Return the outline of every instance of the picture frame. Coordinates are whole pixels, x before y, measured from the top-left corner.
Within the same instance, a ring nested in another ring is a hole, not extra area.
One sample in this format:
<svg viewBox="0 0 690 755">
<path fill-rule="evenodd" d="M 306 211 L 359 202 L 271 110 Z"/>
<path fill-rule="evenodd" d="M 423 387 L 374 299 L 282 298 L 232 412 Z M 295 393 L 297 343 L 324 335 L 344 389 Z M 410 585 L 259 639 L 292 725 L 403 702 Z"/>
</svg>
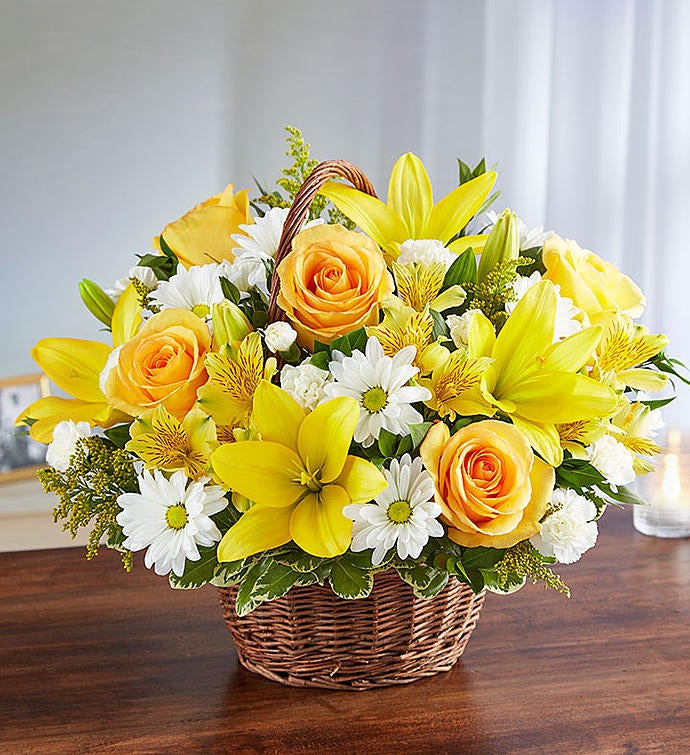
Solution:
<svg viewBox="0 0 690 755">
<path fill-rule="evenodd" d="M 21 411 L 35 401 L 50 394 L 49 379 L 41 373 L 0 379 L 0 483 L 24 479 L 32 477 L 37 469 L 46 466 L 46 446 L 31 439 L 24 428 L 16 427 L 14 423 Z"/>
</svg>

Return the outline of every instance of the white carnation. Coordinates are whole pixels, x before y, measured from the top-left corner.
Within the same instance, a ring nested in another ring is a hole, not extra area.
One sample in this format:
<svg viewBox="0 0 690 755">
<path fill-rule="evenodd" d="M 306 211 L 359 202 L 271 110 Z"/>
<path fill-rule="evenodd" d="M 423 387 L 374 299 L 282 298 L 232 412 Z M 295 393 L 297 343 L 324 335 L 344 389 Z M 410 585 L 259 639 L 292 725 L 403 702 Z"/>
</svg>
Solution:
<svg viewBox="0 0 690 755">
<path fill-rule="evenodd" d="M 266 346 L 271 352 L 284 352 L 288 351 L 296 339 L 297 333 L 289 323 L 284 321 L 279 321 L 267 325 L 264 331 L 264 338 Z"/>
<path fill-rule="evenodd" d="M 469 330 L 473 315 L 481 310 L 471 309 L 460 316 L 454 315 L 449 315 L 446 319 L 446 323 L 449 329 L 451 338 L 456 347 L 466 349 L 468 344 Z"/>
<path fill-rule="evenodd" d="M 609 435 L 605 435 L 587 448 L 590 462 L 604 477 L 608 483 L 615 486 L 627 484 L 633 482 L 636 477 L 633 466 L 634 458 L 632 453 L 619 441 Z"/>
<path fill-rule="evenodd" d="M 324 387 L 333 380 L 329 372 L 319 368 L 307 361 L 297 366 L 285 365 L 282 369 L 280 375 L 281 387 L 288 393 L 305 409 L 312 410 L 325 398 Z"/>
<path fill-rule="evenodd" d="M 569 564 L 579 560 L 582 554 L 594 546 L 596 542 L 598 531 L 597 523 L 593 520 L 597 514 L 596 506 L 588 499 L 580 495 L 571 489 L 555 489 L 550 501 L 558 508 L 541 523 L 541 532 L 530 539 L 531 544 L 544 556 L 555 557 L 559 563 Z"/>
<path fill-rule="evenodd" d="M 400 254 L 397 260 L 398 264 L 405 265 L 416 263 L 421 263 L 425 265 L 431 265 L 438 262 L 443 262 L 447 269 L 458 256 L 450 251 L 444 246 L 442 241 L 434 239 L 423 239 L 417 240 L 411 239 L 404 242 L 400 248 Z"/>
<path fill-rule="evenodd" d="M 83 421 L 75 423 L 71 420 L 66 420 L 58 423 L 54 428 L 52 441 L 47 448 L 46 460 L 53 468 L 60 472 L 65 472 L 69 466 L 70 460 L 75 451 L 78 440 L 91 436 L 91 428 L 89 424 Z"/>
</svg>

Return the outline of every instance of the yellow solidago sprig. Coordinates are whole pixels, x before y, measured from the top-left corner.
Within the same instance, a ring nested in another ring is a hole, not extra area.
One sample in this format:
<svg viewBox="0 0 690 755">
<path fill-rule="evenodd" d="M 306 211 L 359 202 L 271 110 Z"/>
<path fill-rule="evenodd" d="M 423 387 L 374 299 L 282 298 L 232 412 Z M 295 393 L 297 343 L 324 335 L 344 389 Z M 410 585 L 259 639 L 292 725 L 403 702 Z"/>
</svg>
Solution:
<svg viewBox="0 0 690 755">
<path fill-rule="evenodd" d="M 179 420 L 168 412 L 163 406 L 159 406 L 136 419 L 130 428 L 131 440 L 125 445 L 126 449 L 140 458 L 147 469 L 160 469 L 170 472 L 182 469 L 190 480 L 196 480 L 208 473 L 210 465 L 210 455 L 217 444 L 215 424 L 209 415 L 197 408 L 191 409 L 183 419 Z"/>
<path fill-rule="evenodd" d="M 662 334 L 650 334 L 645 326 L 635 324 L 629 315 L 619 314 L 612 317 L 605 323 L 603 335 L 596 351 L 596 364 L 593 375 L 603 383 L 609 384 L 616 389 L 621 390 L 627 387 L 645 391 L 658 391 L 666 386 L 668 379 L 666 374 L 638 367 L 643 363 L 659 354 L 668 343 L 668 338 Z"/>
<path fill-rule="evenodd" d="M 405 305 L 396 297 L 390 297 L 383 307 L 384 315 L 383 321 L 379 325 L 366 327 L 367 335 L 376 337 L 380 343 L 386 356 L 392 357 L 407 346 L 416 346 L 414 365 L 419 368 L 420 375 L 427 374 L 446 361 L 449 351 L 433 338 L 433 318 L 427 306 L 421 312 Z"/>
<path fill-rule="evenodd" d="M 528 578 L 535 584 L 539 581 L 543 582 L 545 587 L 549 587 L 570 598 L 570 590 L 560 577 L 544 564 L 544 558 L 527 539 L 506 550 L 499 564 L 486 574 L 488 586 L 499 592 L 510 592 L 512 587 Z"/>
<path fill-rule="evenodd" d="M 424 165 L 416 155 L 407 152 L 397 160 L 392 170 L 388 188 L 387 204 L 378 199 L 345 184 L 330 181 L 320 192 L 380 245 L 390 262 L 398 258 L 401 244 L 408 240 L 438 239 L 458 254 L 471 247 L 477 252 L 483 248 L 486 235 L 465 236 L 452 241 L 478 211 L 486 199 L 498 175 L 492 171 L 486 172 L 460 185 L 438 202 L 434 203 L 431 183 Z"/>
<path fill-rule="evenodd" d="M 353 522 L 342 514 L 343 507 L 368 502 L 388 486 L 384 475 L 370 462 L 348 453 L 359 418 L 359 407 L 353 398 L 339 397 L 324 402 L 308 413 L 286 392 L 267 381 L 261 381 L 254 396 L 253 424 L 263 440 L 247 440 L 220 446 L 211 457 L 216 476 L 229 488 L 256 503 L 225 534 L 218 548 L 218 561 L 235 561 L 285 544 L 292 540 L 306 553 L 320 557 L 333 557 L 344 553 L 350 546 Z"/>
<path fill-rule="evenodd" d="M 480 385 L 482 397 L 488 406 L 505 414 L 526 436 L 535 450 L 552 466 L 559 467 L 564 457 L 556 425 L 576 421 L 610 416 L 618 409 L 618 396 L 611 388 L 580 372 L 591 359 L 602 335 L 601 325 L 588 328 L 553 344 L 557 302 L 555 288 L 550 281 L 542 281 L 531 287 L 518 303 L 497 336 L 491 323 L 481 312 L 474 312 L 469 328 L 468 351 L 472 358 L 491 357 L 492 361 L 482 375 Z"/>
<path fill-rule="evenodd" d="M 222 347 L 219 352 L 207 354 L 206 367 L 209 378 L 207 383 L 198 390 L 198 403 L 213 419 L 218 426 L 247 427 L 251 416 L 253 398 L 258 386 L 263 379 L 270 379 L 276 369 L 276 361 L 273 357 L 265 361 L 259 332 L 252 332 L 243 339 L 238 347 L 229 344 Z"/>
</svg>

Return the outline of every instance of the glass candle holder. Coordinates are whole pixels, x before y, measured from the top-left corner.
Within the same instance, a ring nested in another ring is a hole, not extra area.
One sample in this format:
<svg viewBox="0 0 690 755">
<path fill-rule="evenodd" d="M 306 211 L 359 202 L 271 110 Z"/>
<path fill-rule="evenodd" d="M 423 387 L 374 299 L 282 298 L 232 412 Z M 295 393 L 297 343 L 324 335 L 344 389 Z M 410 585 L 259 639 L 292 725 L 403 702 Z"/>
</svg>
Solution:
<svg viewBox="0 0 690 755">
<path fill-rule="evenodd" d="M 673 429 L 668 432 L 667 450 L 657 461 L 655 471 L 639 479 L 639 490 L 642 497 L 648 504 L 633 506 L 633 521 L 635 529 L 646 535 L 669 538 L 690 537 L 690 452 L 684 446 L 682 433 Z"/>
</svg>

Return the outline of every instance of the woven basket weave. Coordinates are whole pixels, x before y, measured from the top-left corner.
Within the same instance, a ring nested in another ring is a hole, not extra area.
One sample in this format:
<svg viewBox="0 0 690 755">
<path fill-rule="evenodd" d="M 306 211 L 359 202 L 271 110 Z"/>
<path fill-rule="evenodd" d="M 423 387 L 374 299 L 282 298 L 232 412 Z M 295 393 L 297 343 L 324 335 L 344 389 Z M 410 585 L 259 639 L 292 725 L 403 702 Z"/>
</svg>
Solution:
<svg viewBox="0 0 690 755">
<path fill-rule="evenodd" d="M 247 669 L 271 680 L 292 686 L 355 690 L 412 682 L 450 669 L 462 654 L 477 621 L 484 599 L 484 592 L 475 595 L 469 587 L 452 579 L 437 597 L 427 600 L 415 597 L 411 588 L 393 571 L 376 574 L 373 592 L 365 599 L 344 600 L 336 596 L 328 586 L 295 587 L 282 598 L 262 605 L 244 617 L 238 617 L 235 610 L 236 587 L 218 588 L 225 619 L 233 638 L 240 662 Z"/>
<path fill-rule="evenodd" d="M 373 592 L 365 599 L 341 600 L 326 586 L 296 587 L 281 598 L 261 605 L 245 617 L 238 617 L 235 608 L 237 587 L 218 588 L 226 622 L 234 641 L 241 664 L 248 669 L 274 681 L 289 685 L 353 690 L 406 683 L 449 670 L 461 655 L 476 624 L 485 593 L 475 595 L 469 587 L 452 578 L 440 594 L 431 600 L 417 598 L 410 587 L 392 570 L 375 575 Z M 341 160 L 321 162 L 301 186 L 287 215 L 275 259 L 275 268 L 291 250 L 293 240 L 307 218 L 311 203 L 325 183 L 334 178 L 344 178 L 361 191 L 376 197 L 372 184 L 360 168 Z M 268 316 L 269 323 L 285 319 L 285 314 L 277 304 L 280 282 L 278 274 L 273 274 Z"/>
</svg>

